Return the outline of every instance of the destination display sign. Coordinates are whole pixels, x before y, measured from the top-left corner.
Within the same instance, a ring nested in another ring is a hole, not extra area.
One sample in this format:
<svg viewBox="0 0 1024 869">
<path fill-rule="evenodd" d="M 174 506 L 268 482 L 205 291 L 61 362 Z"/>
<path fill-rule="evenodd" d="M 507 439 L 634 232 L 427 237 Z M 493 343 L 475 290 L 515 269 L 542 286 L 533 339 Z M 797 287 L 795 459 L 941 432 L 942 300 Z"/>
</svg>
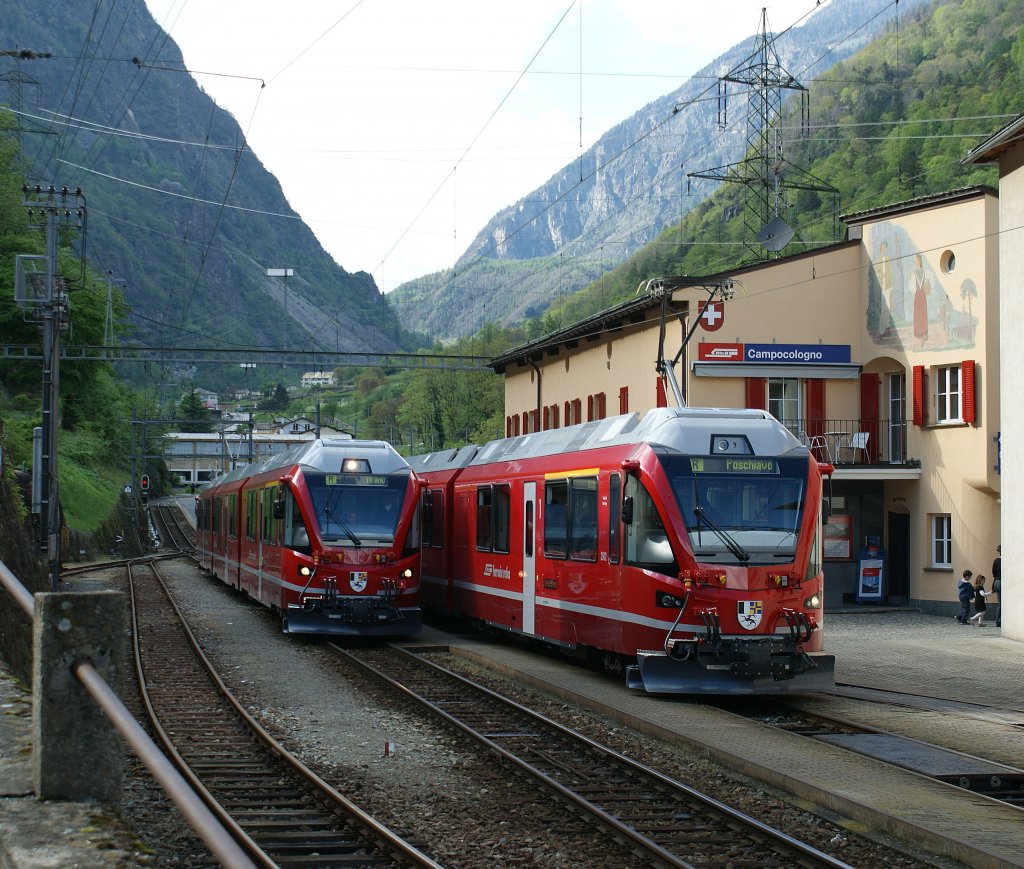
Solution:
<svg viewBox="0 0 1024 869">
<path fill-rule="evenodd" d="M 747 456 L 717 457 L 695 458 L 690 458 L 691 470 L 694 474 L 732 474 L 736 473 L 751 474 L 779 474 L 779 469 L 777 460 L 773 458 L 760 458 Z"/>
<path fill-rule="evenodd" d="M 387 477 L 382 475 L 358 474 L 341 474 L 339 475 L 325 475 L 325 481 L 326 485 L 331 486 L 343 485 L 350 486 L 387 486 Z"/>
</svg>

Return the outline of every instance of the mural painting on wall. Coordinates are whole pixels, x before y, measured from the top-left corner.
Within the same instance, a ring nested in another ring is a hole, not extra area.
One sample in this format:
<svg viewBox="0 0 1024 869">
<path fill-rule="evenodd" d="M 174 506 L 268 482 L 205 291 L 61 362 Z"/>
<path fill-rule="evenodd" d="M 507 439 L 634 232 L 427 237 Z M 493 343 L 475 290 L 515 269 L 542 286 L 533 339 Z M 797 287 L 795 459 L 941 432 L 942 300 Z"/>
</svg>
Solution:
<svg viewBox="0 0 1024 869">
<path fill-rule="evenodd" d="M 890 223 L 875 225 L 866 240 L 872 257 L 872 267 L 868 269 L 868 289 L 866 323 L 868 333 L 877 345 L 918 352 L 973 347 L 978 320 L 972 309 L 979 294 L 973 279 L 955 280 L 952 272 L 942 274 L 933 262 L 937 255 L 932 252 L 921 253 L 903 228 Z"/>
</svg>

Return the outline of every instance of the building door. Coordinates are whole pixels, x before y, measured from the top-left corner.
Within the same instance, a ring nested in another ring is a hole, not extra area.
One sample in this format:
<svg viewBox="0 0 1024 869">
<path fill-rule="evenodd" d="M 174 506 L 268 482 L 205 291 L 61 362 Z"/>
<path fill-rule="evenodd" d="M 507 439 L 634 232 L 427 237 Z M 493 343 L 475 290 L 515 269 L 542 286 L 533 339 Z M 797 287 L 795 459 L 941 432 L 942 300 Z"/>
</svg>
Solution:
<svg viewBox="0 0 1024 869">
<path fill-rule="evenodd" d="M 905 409 L 905 378 L 902 372 L 889 374 L 889 396 L 888 400 L 889 432 L 888 442 L 889 462 L 895 464 L 902 464 L 905 460 L 905 440 L 906 432 Z"/>
<path fill-rule="evenodd" d="M 536 482 L 524 482 L 523 552 L 522 590 L 523 594 L 522 611 L 522 629 L 524 634 L 531 635 L 535 634 L 536 563 Z"/>
<path fill-rule="evenodd" d="M 890 602 L 906 604 L 910 602 L 910 584 L 909 580 L 910 562 L 910 515 L 905 513 L 888 512 L 888 545 L 887 549 L 888 591 L 887 596 Z"/>
</svg>

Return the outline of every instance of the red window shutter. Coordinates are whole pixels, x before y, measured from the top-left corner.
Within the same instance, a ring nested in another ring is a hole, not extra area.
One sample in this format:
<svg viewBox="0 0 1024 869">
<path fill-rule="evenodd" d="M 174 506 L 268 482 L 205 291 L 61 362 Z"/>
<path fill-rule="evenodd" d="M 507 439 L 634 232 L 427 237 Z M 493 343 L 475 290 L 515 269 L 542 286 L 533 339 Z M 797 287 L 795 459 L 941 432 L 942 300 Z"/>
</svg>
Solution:
<svg viewBox="0 0 1024 869">
<path fill-rule="evenodd" d="M 923 426 L 926 420 L 925 403 L 926 398 L 925 389 L 925 377 L 924 366 L 913 366 L 912 399 L 912 421 L 914 425 Z"/>
<path fill-rule="evenodd" d="M 973 424 L 976 420 L 975 373 L 975 361 L 965 361 L 961 363 L 962 383 L 962 417 L 965 423 Z"/>
<path fill-rule="evenodd" d="M 595 420 L 595 396 L 592 394 L 587 396 L 587 421 L 589 422 Z"/>
<path fill-rule="evenodd" d="M 568 400 L 564 402 L 563 408 L 565 424 L 566 426 L 572 425 L 571 410 L 570 402 Z"/>
<path fill-rule="evenodd" d="M 549 406 L 543 406 L 543 430 L 547 430 L 551 427 L 550 424 L 550 410 Z"/>
<path fill-rule="evenodd" d="M 805 379 L 806 410 L 804 425 L 804 431 L 810 436 L 821 435 L 826 429 L 825 421 L 826 417 L 825 402 L 825 380 L 819 378 Z"/>
<path fill-rule="evenodd" d="M 663 377 L 658 377 L 656 381 L 656 407 L 667 407 L 667 399 Z"/>
<path fill-rule="evenodd" d="M 866 432 L 869 436 L 867 450 L 871 462 L 876 462 L 881 441 L 881 428 L 879 422 L 879 399 L 881 387 L 881 379 L 878 373 L 862 373 L 860 377 L 860 432 Z"/>
<path fill-rule="evenodd" d="M 765 378 L 750 377 L 746 379 L 746 407 L 750 409 L 766 409 L 765 392 Z"/>
<path fill-rule="evenodd" d="M 506 416 L 506 438 L 511 437 L 512 435 L 512 421 L 510 416 Z"/>
<path fill-rule="evenodd" d="M 559 407 L 557 403 L 556 403 L 551 406 L 551 420 L 552 428 L 556 429 L 560 427 L 559 412 Z"/>
<path fill-rule="evenodd" d="M 527 412 L 523 412 L 521 416 L 522 432 L 524 435 L 530 433 L 529 424 L 529 417 Z"/>
<path fill-rule="evenodd" d="M 606 418 L 606 395 L 603 391 L 595 395 L 595 411 L 597 420 Z"/>
<path fill-rule="evenodd" d="M 625 414 L 629 412 L 629 393 L 628 386 L 622 386 L 619 391 L 619 414 Z"/>
<path fill-rule="evenodd" d="M 582 406 L 581 399 L 576 398 L 572 402 L 572 420 L 573 424 L 578 424 L 582 422 L 582 415 L 581 410 Z"/>
</svg>

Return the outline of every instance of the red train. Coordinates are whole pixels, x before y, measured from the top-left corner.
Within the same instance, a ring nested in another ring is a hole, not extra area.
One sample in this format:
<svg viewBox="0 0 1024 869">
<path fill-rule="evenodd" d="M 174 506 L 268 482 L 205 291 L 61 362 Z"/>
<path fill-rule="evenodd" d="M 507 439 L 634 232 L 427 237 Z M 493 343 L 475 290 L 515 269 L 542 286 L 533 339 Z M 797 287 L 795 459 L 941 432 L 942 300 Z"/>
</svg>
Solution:
<svg viewBox="0 0 1024 869">
<path fill-rule="evenodd" d="M 418 481 L 407 463 L 387 442 L 326 438 L 298 446 L 266 460 L 237 469 L 215 481 L 199 495 L 197 509 L 197 545 L 201 565 L 280 614 L 285 633 L 344 635 L 410 635 L 420 631 Z"/>
<path fill-rule="evenodd" d="M 659 408 L 641 417 L 633 414 L 416 457 L 409 462 L 425 483 L 422 512 L 422 601 L 424 609 L 462 616 L 556 646 L 601 657 L 609 670 L 626 669 L 628 686 L 656 693 L 787 693 L 832 689 L 835 657 L 822 653 L 822 470 L 808 450 L 770 414 L 754 410 Z"/>
</svg>

